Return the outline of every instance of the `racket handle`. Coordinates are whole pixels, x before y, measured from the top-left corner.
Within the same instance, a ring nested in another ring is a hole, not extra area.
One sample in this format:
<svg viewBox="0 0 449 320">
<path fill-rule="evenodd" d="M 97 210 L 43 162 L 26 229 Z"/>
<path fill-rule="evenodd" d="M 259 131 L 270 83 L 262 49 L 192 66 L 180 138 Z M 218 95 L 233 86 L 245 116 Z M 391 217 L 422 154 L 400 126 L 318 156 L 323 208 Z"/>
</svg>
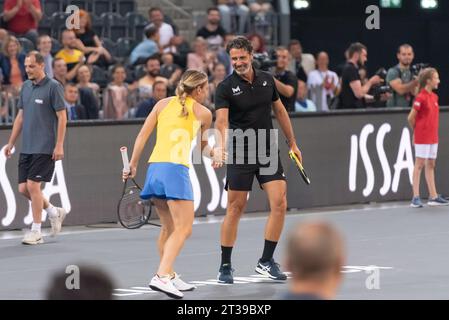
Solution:
<svg viewBox="0 0 449 320">
<path fill-rule="evenodd" d="M 123 166 L 123 170 L 124 172 L 128 172 L 130 171 L 130 167 L 129 162 L 127 151 L 127 147 L 123 146 L 125 147 L 121 147 L 120 150 L 122 158 Z"/>
</svg>

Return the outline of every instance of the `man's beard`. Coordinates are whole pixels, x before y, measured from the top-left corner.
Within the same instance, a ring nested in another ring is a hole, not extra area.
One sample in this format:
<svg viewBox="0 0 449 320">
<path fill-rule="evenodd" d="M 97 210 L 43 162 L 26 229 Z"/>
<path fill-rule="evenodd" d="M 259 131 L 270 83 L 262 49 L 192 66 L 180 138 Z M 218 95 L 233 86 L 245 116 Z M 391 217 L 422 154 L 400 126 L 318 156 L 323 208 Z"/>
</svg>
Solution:
<svg viewBox="0 0 449 320">
<path fill-rule="evenodd" d="M 236 68 L 234 68 L 237 74 L 241 75 L 247 73 L 250 69 L 249 65 L 242 68 L 241 66 L 239 69 L 239 70 Z"/>
<path fill-rule="evenodd" d="M 151 71 L 147 73 L 152 77 L 156 77 L 160 75 L 160 71 Z"/>
</svg>

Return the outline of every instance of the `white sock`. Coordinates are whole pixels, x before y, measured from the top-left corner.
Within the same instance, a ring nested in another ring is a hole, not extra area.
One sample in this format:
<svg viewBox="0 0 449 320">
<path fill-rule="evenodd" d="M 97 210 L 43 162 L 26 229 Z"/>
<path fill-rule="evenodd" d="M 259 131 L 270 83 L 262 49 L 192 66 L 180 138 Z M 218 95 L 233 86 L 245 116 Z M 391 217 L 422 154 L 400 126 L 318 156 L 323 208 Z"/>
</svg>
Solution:
<svg viewBox="0 0 449 320">
<path fill-rule="evenodd" d="M 32 226 L 31 230 L 34 231 L 42 232 L 41 231 L 41 223 L 33 223 Z"/>
<path fill-rule="evenodd" d="M 49 205 L 45 210 L 50 217 L 56 217 L 58 216 L 58 212 L 56 208 L 50 203 L 49 204 Z"/>
</svg>

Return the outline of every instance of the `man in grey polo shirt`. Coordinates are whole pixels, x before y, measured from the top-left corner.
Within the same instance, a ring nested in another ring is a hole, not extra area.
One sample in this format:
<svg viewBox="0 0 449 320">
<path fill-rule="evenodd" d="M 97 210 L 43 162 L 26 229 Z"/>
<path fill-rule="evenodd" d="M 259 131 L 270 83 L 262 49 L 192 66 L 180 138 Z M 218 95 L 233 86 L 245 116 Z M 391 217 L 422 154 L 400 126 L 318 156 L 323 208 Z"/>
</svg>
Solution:
<svg viewBox="0 0 449 320">
<path fill-rule="evenodd" d="M 43 56 L 38 51 L 30 51 L 25 60 L 25 67 L 28 78 L 24 83 L 20 95 L 18 105 L 19 111 L 15 120 L 10 138 L 4 154 L 9 158 L 16 141 L 23 130 L 22 147 L 19 162 L 19 175 L 18 179 L 19 187 L 19 192 L 31 201 L 33 217 L 32 230 L 25 235 L 22 243 L 31 245 L 44 243 L 41 232 L 42 210 L 45 209 L 49 216 L 53 236 L 60 232 L 62 223 L 66 215 L 65 209 L 55 207 L 44 198 L 41 189 L 41 183 L 50 182 L 54 171 L 55 161 L 63 159 L 64 154 L 63 145 L 66 128 L 67 118 L 62 85 L 55 80 L 48 78 L 45 73 L 45 65 Z"/>
</svg>

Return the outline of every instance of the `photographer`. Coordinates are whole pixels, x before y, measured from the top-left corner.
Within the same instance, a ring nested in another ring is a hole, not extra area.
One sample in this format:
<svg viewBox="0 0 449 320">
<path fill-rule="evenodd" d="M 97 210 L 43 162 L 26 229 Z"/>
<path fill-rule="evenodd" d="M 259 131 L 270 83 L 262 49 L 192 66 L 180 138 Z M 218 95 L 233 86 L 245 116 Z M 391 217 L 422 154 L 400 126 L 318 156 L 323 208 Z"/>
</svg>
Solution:
<svg viewBox="0 0 449 320">
<path fill-rule="evenodd" d="M 390 85 L 393 90 L 392 97 L 387 102 L 387 107 L 410 107 L 418 85 L 418 81 L 416 75 L 413 74 L 411 67 L 414 57 L 413 48 L 407 44 L 403 44 L 398 48 L 397 56 L 399 64 L 389 69 L 386 79 L 386 83 Z"/>
<path fill-rule="evenodd" d="M 362 43 L 353 43 L 348 49 L 348 61 L 343 69 L 342 76 L 342 87 L 340 95 L 339 109 L 365 108 L 365 98 L 371 87 L 381 83 L 383 81 L 379 75 L 372 76 L 363 86 L 360 80 L 360 76 L 358 72 L 359 68 L 364 66 L 367 60 L 367 49 Z"/>
<path fill-rule="evenodd" d="M 298 79 L 288 68 L 290 61 L 290 57 L 288 49 L 283 47 L 278 47 L 276 51 L 277 61 L 276 66 L 274 72 L 275 84 L 280 96 L 280 98 L 285 107 L 288 112 L 295 112 L 295 101 L 296 95 L 298 88 Z"/>
</svg>

